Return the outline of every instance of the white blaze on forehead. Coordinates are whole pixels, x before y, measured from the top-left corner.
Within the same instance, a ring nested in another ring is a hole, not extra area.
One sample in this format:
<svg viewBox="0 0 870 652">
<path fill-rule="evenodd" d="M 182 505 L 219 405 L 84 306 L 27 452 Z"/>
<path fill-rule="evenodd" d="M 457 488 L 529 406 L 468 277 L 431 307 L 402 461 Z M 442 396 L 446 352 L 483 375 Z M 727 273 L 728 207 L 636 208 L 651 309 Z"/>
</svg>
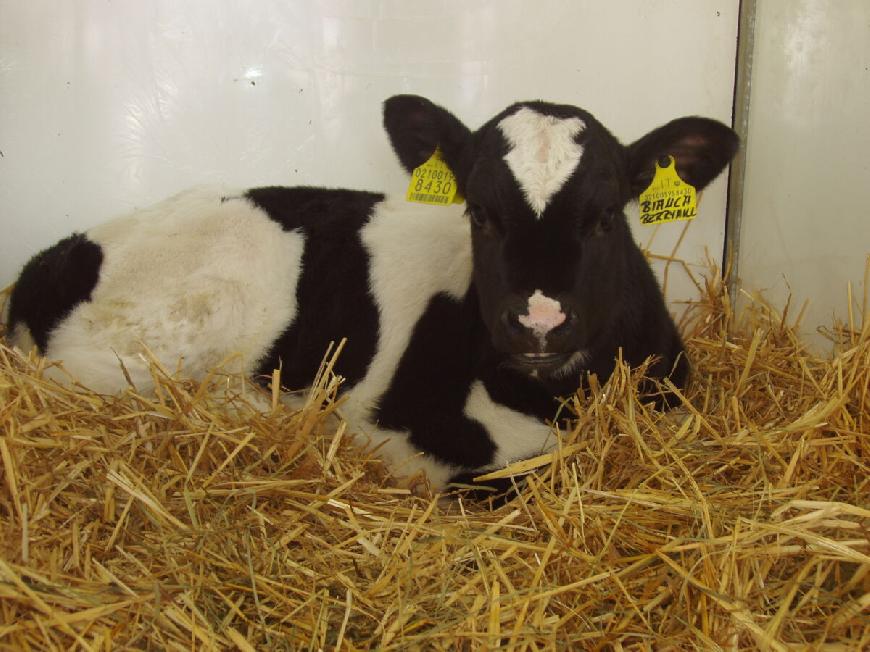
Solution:
<svg viewBox="0 0 870 652">
<path fill-rule="evenodd" d="M 538 337 L 542 337 L 565 321 L 566 316 L 562 311 L 560 302 L 546 296 L 539 290 L 535 290 L 534 294 L 528 299 L 528 314 L 518 316 L 519 323 L 534 332 Z"/>
<path fill-rule="evenodd" d="M 504 159 L 519 184 L 536 216 L 540 218 L 550 199 L 564 184 L 579 164 L 584 148 L 574 140 L 585 127 L 584 121 L 577 117 L 561 118 L 540 113 L 527 107 L 523 107 L 500 121 L 498 125 L 511 147 Z"/>
</svg>

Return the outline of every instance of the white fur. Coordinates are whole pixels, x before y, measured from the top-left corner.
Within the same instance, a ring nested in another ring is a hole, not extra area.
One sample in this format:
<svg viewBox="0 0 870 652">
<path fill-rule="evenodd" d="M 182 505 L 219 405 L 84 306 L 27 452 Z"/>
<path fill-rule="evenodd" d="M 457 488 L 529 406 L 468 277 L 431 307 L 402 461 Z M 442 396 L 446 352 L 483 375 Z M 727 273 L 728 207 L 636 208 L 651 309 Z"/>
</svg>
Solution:
<svg viewBox="0 0 870 652">
<path fill-rule="evenodd" d="M 221 203 L 222 192 L 199 189 L 182 193 L 152 207 L 132 213 L 89 231 L 87 237 L 102 247 L 104 259 L 91 301 L 79 304 L 52 334 L 46 356 L 62 360 L 66 369 L 96 391 L 115 392 L 127 385 L 118 362 L 122 361 L 137 388 L 148 389 L 152 383 L 145 354 L 146 348 L 167 368 L 173 371 L 180 365 L 188 375 L 200 376 L 230 357 L 227 370 L 251 372 L 280 333 L 293 320 L 296 310 L 295 292 L 300 270 L 304 239 L 299 232 L 287 232 L 249 201 L 239 198 Z"/>
<path fill-rule="evenodd" d="M 379 429 L 369 423 L 364 431 L 375 450 L 376 455 L 385 462 L 394 478 L 402 485 L 412 485 L 423 474 L 434 492 L 440 491 L 445 488 L 449 480 L 459 469 L 455 468 L 421 452 L 410 443 L 407 432 L 383 429 Z M 449 437 L 451 432 L 444 435 Z"/>
<path fill-rule="evenodd" d="M 549 331 L 565 322 L 566 316 L 562 311 L 560 302 L 544 295 L 538 288 L 528 299 L 527 314 L 518 316 L 519 323 L 534 332 L 539 339 L 543 339 Z"/>
<path fill-rule="evenodd" d="M 547 451 L 556 444 L 556 434 L 551 427 L 537 419 L 513 410 L 492 400 L 482 381 L 477 380 L 472 383 L 464 409 L 464 416 L 480 423 L 487 431 L 496 447 L 493 462 L 480 472 L 500 468 L 509 464 Z M 384 444 L 378 450 L 379 456 L 385 459 L 394 474 L 401 478 L 412 478 L 418 473 L 424 473 L 434 491 L 443 490 L 450 477 L 460 470 L 421 453 L 408 442 L 406 433 L 386 430 L 374 430 L 371 437 L 373 442 Z M 452 433 L 443 433 L 448 437 Z"/>
<path fill-rule="evenodd" d="M 583 147 L 574 140 L 585 128 L 585 123 L 579 118 L 560 118 L 539 113 L 528 107 L 523 107 L 500 121 L 498 126 L 512 148 L 504 158 L 525 195 L 526 200 L 539 219 L 553 195 L 558 192 L 576 168 L 583 154 Z"/>
<path fill-rule="evenodd" d="M 387 389 L 410 340 L 414 328 L 435 293 L 445 293 L 460 300 L 470 288 L 472 267 L 469 225 L 461 206 L 437 207 L 410 204 L 400 199 L 385 201 L 377 206 L 372 217 L 361 233 L 362 241 L 370 257 L 370 288 L 379 312 L 380 329 L 376 352 L 363 379 L 353 389 L 343 410 L 346 418 L 363 426 L 373 443 L 381 446 L 382 456 L 390 460 L 397 475 L 411 475 L 419 469 L 426 471 L 433 486 L 442 486 L 449 474 L 447 467 L 421 455 L 407 443 L 407 434 L 379 429 L 368 421 L 374 403 Z"/>
<path fill-rule="evenodd" d="M 512 462 L 530 457 L 545 452 L 556 444 L 556 436 L 551 427 L 533 417 L 515 411 L 493 401 L 481 381 L 476 381 L 472 384 L 463 413 L 469 418 L 476 420 L 484 426 L 497 447 L 492 468 L 502 467 Z"/>
<path fill-rule="evenodd" d="M 31 331 L 22 323 L 17 323 L 10 334 L 9 341 L 23 353 L 29 353 L 32 349 L 36 347 L 36 343 L 32 336 Z M 8 324 L 8 316 L 4 322 Z"/>
</svg>

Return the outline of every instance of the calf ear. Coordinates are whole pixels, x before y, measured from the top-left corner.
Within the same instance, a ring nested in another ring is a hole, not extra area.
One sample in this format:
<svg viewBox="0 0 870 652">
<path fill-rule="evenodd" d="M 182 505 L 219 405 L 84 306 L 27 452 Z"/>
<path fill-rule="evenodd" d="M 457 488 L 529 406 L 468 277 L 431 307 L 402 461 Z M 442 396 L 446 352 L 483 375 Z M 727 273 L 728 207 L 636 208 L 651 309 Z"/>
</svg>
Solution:
<svg viewBox="0 0 870 652">
<path fill-rule="evenodd" d="M 696 117 L 687 117 L 675 120 L 649 133 L 627 147 L 632 196 L 636 197 L 648 187 L 654 175 L 656 160 L 671 155 L 674 159 L 679 177 L 699 190 L 717 177 L 737 151 L 739 140 L 733 130 L 721 123 L 711 119 Z"/>
<path fill-rule="evenodd" d="M 470 131 L 450 112 L 422 97 L 414 95 L 395 95 L 384 102 L 383 122 L 394 150 L 403 166 L 409 173 L 429 158 L 438 146 L 440 147 L 443 157 L 454 174 L 458 174 L 461 153 L 470 136 Z"/>
</svg>

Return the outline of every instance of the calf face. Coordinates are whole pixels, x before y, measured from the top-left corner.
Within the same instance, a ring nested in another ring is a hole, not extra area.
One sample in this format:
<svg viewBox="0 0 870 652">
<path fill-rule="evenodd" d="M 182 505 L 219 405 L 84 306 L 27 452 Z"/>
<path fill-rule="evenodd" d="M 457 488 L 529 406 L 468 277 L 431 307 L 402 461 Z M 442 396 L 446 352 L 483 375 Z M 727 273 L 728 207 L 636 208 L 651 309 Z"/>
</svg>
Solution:
<svg viewBox="0 0 870 652">
<path fill-rule="evenodd" d="M 386 101 L 384 123 L 398 157 L 410 172 L 439 146 L 467 201 L 467 213 L 472 225 L 475 285 L 483 318 L 495 349 L 503 355 L 505 364 L 541 378 L 566 376 L 577 370 L 615 330 L 623 330 L 632 302 L 646 301 L 646 286 L 632 277 L 649 273 L 638 269 L 639 258 L 623 210 L 651 181 L 657 159 L 672 155 L 680 177 L 700 190 L 721 172 L 736 151 L 737 139 L 732 130 L 715 121 L 701 118 L 681 118 L 653 131 L 628 147 L 621 145 L 591 114 L 576 107 L 539 102 L 516 103 L 472 133 L 447 111 L 418 96 L 401 95 Z"/>
</svg>

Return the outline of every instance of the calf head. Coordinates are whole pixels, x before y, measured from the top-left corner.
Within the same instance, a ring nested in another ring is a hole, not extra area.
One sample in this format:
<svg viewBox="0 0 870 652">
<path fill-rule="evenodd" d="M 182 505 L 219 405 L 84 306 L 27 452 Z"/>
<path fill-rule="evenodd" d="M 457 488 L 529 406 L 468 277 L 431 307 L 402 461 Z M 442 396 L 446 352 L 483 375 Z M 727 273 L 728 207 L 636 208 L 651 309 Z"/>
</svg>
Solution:
<svg viewBox="0 0 870 652">
<path fill-rule="evenodd" d="M 731 130 L 717 121 L 695 117 L 681 118 L 654 130 L 629 146 L 623 146 L 589 113 L 576 107 L 535 101 L 513 104 L 473 133 L 448 111 L 419 96 L 399 95 L 385 101 L 383 122 L 402 165 L 410 172 L 430 157 L 437 147 L 456 176 L 459 189 L 465 197 L 472 228 L 475 283 L 482 315 L 495 349 L 504 354 L 507 364 L 542 377 L 560 377 L 576 369 L 602 337 L 609 336 L 628 303 L 647 300 L 634 289 L 630 266 L 639 257 L 624 214 L 624 207 L 650 184 L 657 160 L 672 155 L 680 177 L 700 190 L 720 173 L 737 150 L 737 138 Z"/>
</svg>

